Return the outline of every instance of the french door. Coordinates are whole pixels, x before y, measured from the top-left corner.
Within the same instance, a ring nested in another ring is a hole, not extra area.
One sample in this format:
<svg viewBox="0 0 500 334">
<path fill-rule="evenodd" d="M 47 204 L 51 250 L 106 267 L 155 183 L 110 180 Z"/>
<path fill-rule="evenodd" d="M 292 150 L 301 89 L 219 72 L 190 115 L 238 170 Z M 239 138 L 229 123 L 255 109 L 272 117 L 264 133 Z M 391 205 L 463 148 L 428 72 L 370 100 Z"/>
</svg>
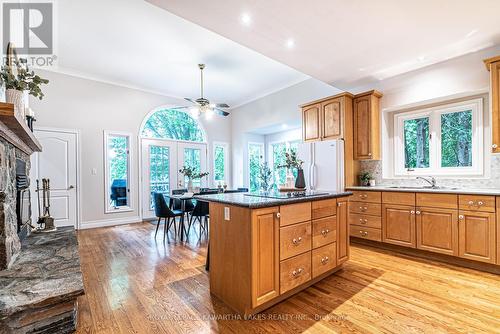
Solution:
<svg viewBox="0 0 500 334">
<path fill-rule="evenodd" d="M 207 148 L 206 144 L 181 142 L 151 139 L 141 139 L 142 161 L 142 203 L 143 219 L 154 217 L 154 210 L 152 198 L 153 193 L 158 192 L 169 195 L 173 189 L 183 188 L 187 188 L 187 178 L 178 172 L 184 165 L 188 165 L 202 172 L 207 171 Z M 192 186 L 199 187 L 205 187 L 207 182 L 207 177 L 200 180 L 195 180 Z"/>
</svg>

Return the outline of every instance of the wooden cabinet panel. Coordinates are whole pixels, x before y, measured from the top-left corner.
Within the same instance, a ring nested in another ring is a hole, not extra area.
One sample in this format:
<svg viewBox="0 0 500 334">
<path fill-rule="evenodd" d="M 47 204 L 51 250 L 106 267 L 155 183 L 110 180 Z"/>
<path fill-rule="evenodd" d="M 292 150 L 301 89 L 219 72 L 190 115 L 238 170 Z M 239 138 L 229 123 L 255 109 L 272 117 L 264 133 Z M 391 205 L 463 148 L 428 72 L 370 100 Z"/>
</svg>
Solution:
<svg viewBox="0 0 500 334">
<path fill-rule="evenodd" d="M 336 216 L 329 216 L 331 217 L 324 218 L 317 220 L 312 221 L 312 247 L 317 248 L 336 241 L 336 228 L 337 220 Z"/>
<path fill-rule="evenodd" d="M 433 207 L 453 209 L 458 209 L 458 195 L 454 194 L 425 193 L 416 193 L 416 207 Z"/>
<path fill-rule="evenodd" d="M 303 124 L 303 141 L 310 141 L 321 140 L 320 116 L 321 118 L 321 104 L 316 104 L 303 108 L 302 112 Z"/>
<path fill-rule="evenodd" d="M 312 219 L 317 219 L 336 215 L 337 201 L 336 199 L 329 199 L 325 200 L 321 200 L 312 202 Z"/>
<path fill-rule="evenodd" d="M 491 213 L 467 211 L 459 211 L 459 256 L 467 259 L 491 263 L 496 263 L 496 227 L 495 214 Z"/>
<path fill-rule="evenodd" d="M 311 222 L 303 223 L 280 228 L 280 233 L 279 231 L 280 239 L 279 243 L 280 245 L 280 261 L 305 252 L 311 250 Z"/>
<path fill-rule="evenodd" d="M 285 226 L 302 222 L 311 221 L 311 202 L 304 202 L 306 203 L 301 203 L 286 205 L 280 207 L 280 226 Z"/>
<path fill-rule="evenodd" d="M 500 264 L 500 196 L 498 197 L 496 197 L 496 230 L 497 234 L 496 245 L 497 249 L 496 262 L 499 266 Z"/>
<path fill-rule="evenodd" d="M 350 236 L 360 238 L 366 239 L 379 242 L 382 241 L 381 233 L 381 229 L 373 228 L 362 226 L 351 225 L 350 228 Z"/>
<path fill-rule="evenodd" d="M 449 255 L 458 256 L 458 211 L 451 209 L 427 208 L 418 208 L 417 206 L 416 213 L 417 243 L 417 248 L 420 249 Z"/>
<path fill-rule="evenodd" d="M 279 222 L 276 216 L 279 210 L 278 206 L 274 208 L 255 210 L 252 217 L 252 234 L 254 237 L 252 240 L 252 271 L 253 275 L 252 284 L 252 308 L 260 305 L 278 296 L 279 294 Z"/>
<path fill-rule="evenodd" d="M 350 225 L 354 225 L 367 227 L 380 229 L 382 228 L 381 217 L 367 215 L 357 214 L 352 214 L 352 212 L 349 216 L 349 221 Z"/>
<path fill-rule="evenodd" d="M 373 91 L 368 92 L 356 95 L 353 101 L 354 140 L 354 160 L 364 160 L 371 159 L 376 160 L 380 159 L 380 123 L 379 98 L 382 96 L 379 92 Z"/>
<path fill-rule="evenodd" d="M 336 244 L 332 243 L 314 250 L 312 252 L 312 279 L 336 267 L 337 263 L 336 262 Z"/>
<path fill-rule="evenodd" d="M 352 213 L 361 214 L 365 214 L 377 216 L 381 216 L 381 204 L 370 203 L 356 202 L 350 202 L 349 205 L 349 211 Z"/>
<path fill-rule="evenodd" d="M 342 138 L 342 125 L 343 121 L 342 108 L 342 98 L 337 98 L 325 102 L 321 104 L 321 108 L 322 140 L 328 140 Z"/>
<path fill-rule="evenodd" d="M 337 266 L 349 259 L 349 240 L 348 217 L 349 214 L 348 209 L 348 202 L 346 198 L 341 198 L 337 200 L 337 256 Z"/>
<path fill-rule="evenodd" d="M 311 251 L 303 254 L 299 255 L 281 262 L 280 265 L 280 293 L 282 294 L 304 283 L 305 283 L 311 279 Z"/>
<path fill-rule="evenodd" d="M 415 209 L 413 206 L 393 205 L 384 204 L 382 207 L 382 241 L 388 243 L 414 248 L 416 247 L 415 228 Z"/>
<path fill-rule="evenodd" d="M 393 204 L 406 205 L 415 206 L 416 197 L 415 193 L 395 192 L 383 192 L 382 195 L 382 203 L 387 204 Z"/>
<path fill-rule="evenodd" d="M 381 203 L 381 192 L 375 191 L 352 191 L 353 193 L 351 201 L 365 202 L 376 203 Z"/>
<path fill-rule="evenodd" d="M 487 67 L 490 72 L 490 94 L 492 113 L 492 153 L 500 153 L 500 56 L 496 57 L 488 59 L 486 59 L 485 63 Z"/>
<path fill-rule="evenodd" d="M 491 212 L 495 212 L 495 196 L 473 195 L 464 195 L 459 195 L 459 210 L 474 211 Z"/>
</svg>

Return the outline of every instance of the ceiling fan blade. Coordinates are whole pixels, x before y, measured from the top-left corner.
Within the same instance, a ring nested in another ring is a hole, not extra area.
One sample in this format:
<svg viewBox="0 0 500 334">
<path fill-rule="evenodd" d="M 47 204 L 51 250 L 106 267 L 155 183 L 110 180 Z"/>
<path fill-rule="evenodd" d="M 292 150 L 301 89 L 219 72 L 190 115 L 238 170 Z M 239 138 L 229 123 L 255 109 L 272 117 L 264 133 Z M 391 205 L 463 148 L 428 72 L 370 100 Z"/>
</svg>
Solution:
<svg viewBox="0 0 500 334">
<path fill-rule="evenodd" d="M 194 104 L 198 105 L 198 103 L 194 100 L 190 98 L 183 98 L 186 100 Z"/>
<path fill-rule="evenodd" d="M 224 116 L 228 116 L 230 113 L 221 109 L 215 108 L 214 107 L 214 112 L 220 115 Z"/>
<path fill-rule="evenodd" d="M 185 109 L 190 108 L 192 107 L 186 106 L 177 106 L 179 107 L 168 108 L 171 109 Z"/>
<path fill-rule="evenodd" d="M 229 108 L 230 106 L 228 104 L 224 103 L 219 103 L 221 104 L 216 104 L 216 107 L 219 108 Z"/>
</svg>

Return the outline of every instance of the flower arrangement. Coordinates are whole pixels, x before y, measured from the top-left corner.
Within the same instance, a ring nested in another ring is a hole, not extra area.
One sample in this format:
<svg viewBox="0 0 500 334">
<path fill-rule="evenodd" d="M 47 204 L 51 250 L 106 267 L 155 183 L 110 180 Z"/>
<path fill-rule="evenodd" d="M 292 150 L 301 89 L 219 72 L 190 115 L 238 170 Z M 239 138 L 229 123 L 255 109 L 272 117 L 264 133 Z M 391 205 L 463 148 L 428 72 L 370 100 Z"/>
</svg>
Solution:
<svg viewBox="0 0 500 334">
<path fill-rule="evenodd" d="M 291 150 L 291 152 L 286 152 L 285 155 L 285 163 L 277 166 L 277 168 L 286 168 L 290 170 L 294 169 L 302 169 L 302 164 L 303 166 L 304 161 L 298 159 L 297 154 L 295 150 Z"/>
<path fill-rule="evenodd" d="M 189 166 L 184 165 L 178 172 L 188 177 L 188 179 L 192 180 L 196 179 L 200 179 L 210 174 L 207 172 L 199 172 L 198 173 L 197 168 Z"/>
<path fill-rule="evenodd" d="M 3 85 L 6 90 L 11 89 L 19 91 L 28 91 L 30 95 L 31 95 L 42 100 L 44 95 L 40 87 L 43 84 L 48 84 L 49 80 L 41 78 L 38 74 L 37 76 L 34 71 L 29 69 L 26 59 L 23 59 L 13 62 L 17 73 L 13 73 L 11 66 L 3 65 L 0 70 L 0 85 Z"/>
</svg>

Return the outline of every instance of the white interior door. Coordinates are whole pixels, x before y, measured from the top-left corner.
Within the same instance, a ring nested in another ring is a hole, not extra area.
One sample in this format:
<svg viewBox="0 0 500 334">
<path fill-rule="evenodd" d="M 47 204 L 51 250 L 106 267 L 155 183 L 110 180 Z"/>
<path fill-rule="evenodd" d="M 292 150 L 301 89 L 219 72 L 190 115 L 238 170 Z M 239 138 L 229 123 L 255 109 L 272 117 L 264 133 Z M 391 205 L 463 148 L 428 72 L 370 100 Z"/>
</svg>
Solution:
<svg viewBox="0 0 500 334">
<path fill-rule="evenodd" d="M 142 186 L 143 190 L 142 201 L 143 218 L 146 219 L 154 217 L 154 213 L 152 195 L 155 192 L 160 192 L 167 195 L 170 194 L 171 190 L 176 188 L 177 180 L 177 143 L 172 141 L 146 139 L 142 139 L 141 143 L 142 153 Z"/>
<path fill-rule="evenodd" d="M 36 153 L 31 156 L 31 171 L 30 175 L 32 196 L 33 215 L 33 222 L 37 221 L 39 217 L 36 188 L 36 180 L 39 180 L 41 188 L 43 178 L 50 179 L 50 214 L 54 218 L 56 226 L 72 226 L 77 227 L 78 220 L 77 213 L 77 134 L 63 131 L 51 130 L 35 130 L 34 133 L 41 144 L 43 151 Z M 42 202 L 42 193 L 40 190 L 40 202 Z M 41 208 L 41 214 L 43 214 L 43 208 Z"/>
<path fill-rule="evenodd" d="M 177 170 L 181 169 L 183 166 L 187 165 L 192 167 L 196 167 L 199 172 L 207 172 L 207 145 L 198 143 L 192 143 L 178 142 L 178 166 Z M 193 180 L 193 187 L 207 187 L 208 183 L 207 181 L 209 176 L 201 179 Z M 178 184 L 179 188 L 187 188 L 188 179 L 181 174 L 178 174 Z"/>
</svg>

